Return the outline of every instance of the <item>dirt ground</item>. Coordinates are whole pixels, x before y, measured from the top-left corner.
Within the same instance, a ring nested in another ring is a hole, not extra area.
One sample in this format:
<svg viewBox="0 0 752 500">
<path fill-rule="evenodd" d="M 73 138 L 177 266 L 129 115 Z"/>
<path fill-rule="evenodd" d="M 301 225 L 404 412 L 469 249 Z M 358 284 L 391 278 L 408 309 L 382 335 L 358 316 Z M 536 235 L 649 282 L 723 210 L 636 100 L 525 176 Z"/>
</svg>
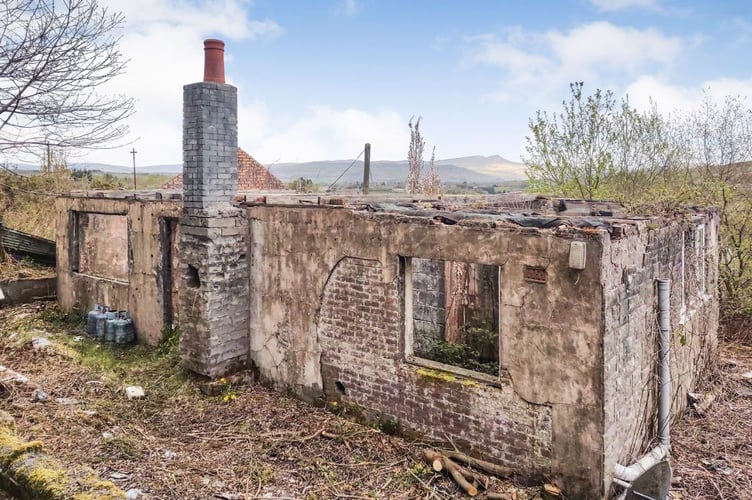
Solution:
<svg viewBox="0 0 752 500">
<path fill-rule="evenodd" d="M 408 441 L 353 422 L 343 407 L 314 408 L 290 396 L 254 385 L 242 385 L 229 380 L 215 388 L 220 392 L 210 396 L 199 391 L 200 380 L 177 368 L 174 346 L 168 344 L 154 351 L 140 345 L 124 348 L 100 345 L 86 337 L 82 322 L 60 313 L 53 303 L 41 303 L 0 310 L 0 364 L 25 375 L 47 395 L 46 401 L 34 401 L 34 386 L 0 383 L 0 408 L 15 416 L 17 433 L 25 438 L 42 440 L 48 453 L 68 464 L 83 464 L 125 489 L 141 489 L 141 499 L 364 498 L 426 498 L 445 499 L 465 497 L 454 482 L 424 466 L 419 456 L 426 443 Z M 752 382 L 740 376 L 752 369 L 752 348 L 725 344 L 721 354 L 722 360 L 710 379 L 719 395 L 703 417 L 692 410 L 673 428 L 674 448 L 674 499 L 752 498 L 752 443 L 749 426 L 752 421 Z M 488 489 L 521 500 L 540 497 L 540 488 L 527 488 L 493 478 Z M 146 397 L 129 400 L 123 391 L 127 385 L 143 386 Z M 48 337 L 52 346 L 36 350 L 31 341 L 35 337 Z"/>
<path fill-rule="evenodd" d="M 752 499 L 752 345 L 728 342 L 721 344 L 719 360 L 700 389 L 714 398 L 708 409 L 701 414 L 691 409 L 672 430 L 673 499 Z"/>
</svg>

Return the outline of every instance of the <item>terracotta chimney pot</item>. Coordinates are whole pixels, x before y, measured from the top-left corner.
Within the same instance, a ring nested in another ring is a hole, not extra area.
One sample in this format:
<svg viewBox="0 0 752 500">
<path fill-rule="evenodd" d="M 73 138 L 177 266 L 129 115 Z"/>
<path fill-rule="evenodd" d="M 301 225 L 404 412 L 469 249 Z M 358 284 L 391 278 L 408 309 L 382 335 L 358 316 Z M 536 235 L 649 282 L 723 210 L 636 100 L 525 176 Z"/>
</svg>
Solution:
<svg viewBox="0 0 752 500">
<path fill-rule="evenodd" d="M 224 42 L 216 39 L 206 39 L 204 43 L 205 62 L 204 69 L 204 82 L 225 83 L 224 64 Z"/>
</svg>

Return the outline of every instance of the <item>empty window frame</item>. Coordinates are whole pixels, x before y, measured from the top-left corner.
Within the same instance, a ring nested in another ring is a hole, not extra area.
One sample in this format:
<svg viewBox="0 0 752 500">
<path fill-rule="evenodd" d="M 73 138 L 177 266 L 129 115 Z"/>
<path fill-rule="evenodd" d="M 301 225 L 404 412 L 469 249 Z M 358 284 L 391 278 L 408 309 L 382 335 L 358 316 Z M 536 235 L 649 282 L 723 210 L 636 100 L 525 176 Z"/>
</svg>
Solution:
<svg viewBox="0 0 752 500">
<path fill-rule="evenodd" d="M 405 287 L 406 355 L 413 361 L 427 360 L 444 365 L 448 368 L 459 368 L 494 377 L 499 375 L 499 285 L 500 267 L 493 265 L 418 258 L 404 258 Z"/>
<path fill-rule="evenodd" d="M 79 273 L 124 282 L 129 281 L 129 241 L 127 216 L 123 214 L 109 214 L 73 211 L 71 217 L 70 248 L 70 255 L 71 271 Z"/>
</svg>

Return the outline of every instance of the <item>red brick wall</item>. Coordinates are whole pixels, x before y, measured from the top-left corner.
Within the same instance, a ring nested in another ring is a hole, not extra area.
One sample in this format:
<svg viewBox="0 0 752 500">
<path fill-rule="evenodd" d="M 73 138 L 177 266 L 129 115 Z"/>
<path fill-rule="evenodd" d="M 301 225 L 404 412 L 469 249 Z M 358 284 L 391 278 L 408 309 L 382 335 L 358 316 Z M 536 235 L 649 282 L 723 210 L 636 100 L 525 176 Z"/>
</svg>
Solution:
<svg viewBox="0 0 752 500">
<path fill-rule="evenodd" d="M 238 150 L 238 191 L 259 190 L 281 190 L 285 189 L 285 185 L 250 155 L 239 147 Z M 160 187 L 162 189 L 183 189 L 183 175 L 179 174 Z"/>
<path fill-rule="evenodd" d="M 536 473 L 546 473 L 551 464 L 551 406 L 528 404 L 515 393 L 505 375 L 500 377 L 498 386 L 437 371 L 404 361 L 403 350 L 402 287 L 400 278 L 384 284 L 380 262 L 347 257 L 341 260 L 331 272 L 323 293 L 318 328 L 322 350 L 322 371 L 325 396 L 329 402 L 336 400 L 344 404 L 355 404 L 381 415 L 397 418 L 401 430 L 415 431 L 441 441 L 449 439 L 465 450 L 524 472 L 527 478 Z M 339 394 L 336 382 L 341 382 L 347 395 Z"/>
<path fill-rule="evenodd" d="M 239 191 L 254 190 L 280 190 L 285 189 L 285 185 L 252 157 L 239 147 L 238 152 L 238 187 Z"/>
</svg>

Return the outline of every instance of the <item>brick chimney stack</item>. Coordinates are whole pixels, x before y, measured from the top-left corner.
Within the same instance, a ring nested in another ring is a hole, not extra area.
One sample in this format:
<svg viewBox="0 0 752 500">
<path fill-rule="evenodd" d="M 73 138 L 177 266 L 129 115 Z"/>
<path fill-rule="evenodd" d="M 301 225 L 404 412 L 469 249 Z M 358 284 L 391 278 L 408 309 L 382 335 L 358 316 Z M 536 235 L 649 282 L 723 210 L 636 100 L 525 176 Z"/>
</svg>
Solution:
<svg viewBox="0 0 752 500">
<path fill-rule="evenodd" d="M 248 224 L 244 209 L 231 205 L 238 188 L 237 143 L 237 89 L 225 83 L 224 70 L 224 42 L 217 40 L 205 40 L 204 81 L 184 86 L 183 129 L 183 215 L 180 221 L 180 255 L 181 278 L 179 290 L 180 348 L 182 364 L 193 371 L 213 378 L 247 367 L 249 352 L 249 307 Z"/>
<path fill-rule="evenodd" d="M 238 189 L 237 146 L 237 89 L 225 83 L 224 70 L 224 42 L 210 39 L 204 42 L 204 81 L 184 86 L 183 123 L 183 163 L 184 209 L 201 211 L 230 204 Z"/>
</svg>

